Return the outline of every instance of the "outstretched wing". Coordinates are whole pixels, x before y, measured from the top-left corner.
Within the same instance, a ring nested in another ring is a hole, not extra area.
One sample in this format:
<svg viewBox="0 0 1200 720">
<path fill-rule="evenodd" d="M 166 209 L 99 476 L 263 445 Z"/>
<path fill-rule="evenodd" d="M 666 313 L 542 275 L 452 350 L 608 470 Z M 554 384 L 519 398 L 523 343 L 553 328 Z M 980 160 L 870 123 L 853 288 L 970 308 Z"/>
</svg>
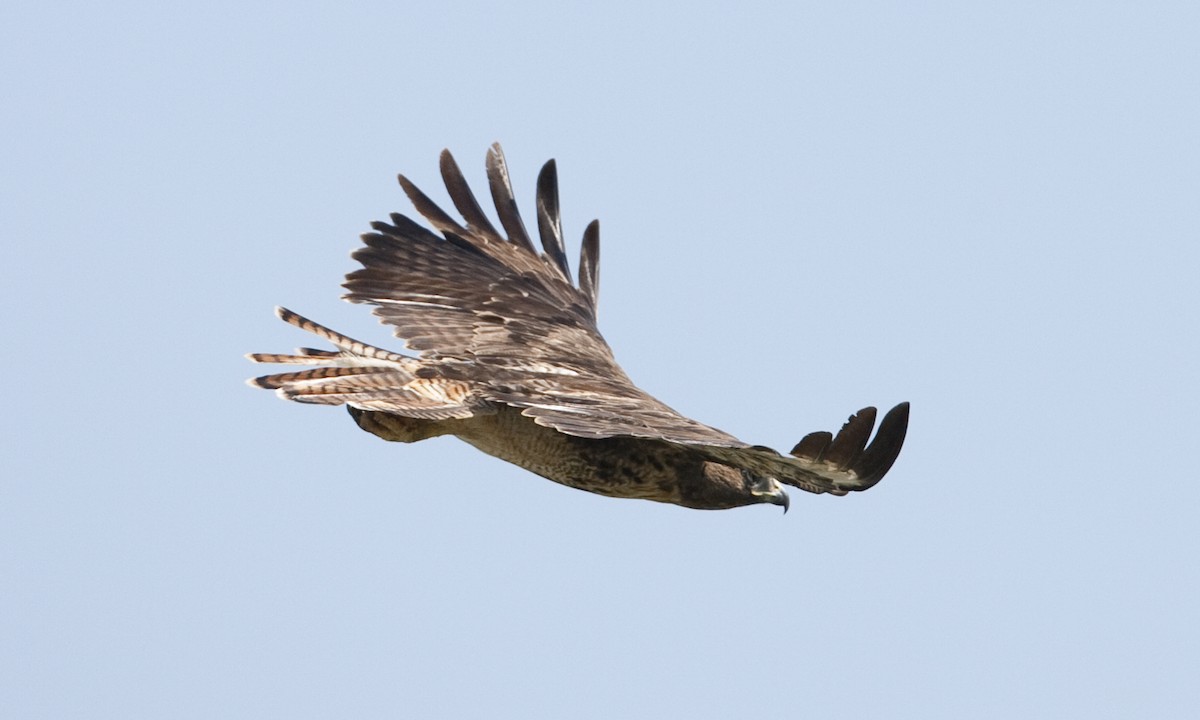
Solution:
<svg viewBox="0 0 1200 720">
<path fill-rule="evenodd" d="M 493 200 L 505 238 L 486 217 L 449 151 L 442 152 L 440 167 L 449 194 L 464 223 L 452 218 L 403 175 L 399 182 L 418 211 L 441 235 L 431 232 L 406 216 L 393 213 L 390 223 L 376 222 L 353 257 L 364 266 L 346 278 L 347 301 L 376 305 L 374 313 L 423 357 L 447 363 L 471 363 L 479 397 L 517 407 L 537 422 L 570 434 L 592 438 L 628 435 L 688 443 L 715 442 L 741 446 L 737 438 L 683 416 L 636 387 L 619 366 L 596 325 L 599 258 L 599 224 L 594 220 L 584 233 L 577 286 L 572 282 L 562 236 L 555 162 L 544 165 L 537 182 L 538 223 L 542 252 L 538 254 L 519 214 L 501 148 L 497 143 L 488 152 L 486 168 Z"/>
<path fill-rule="evenodd" d="M 502 151 L 497 143 L 487 154 L 486 170 L 492 198 L 504 235 L 488 220 L 449 151 L 442 152 L 440 170 L 448 192 L 463 221 L 455 220 L 404 176 L 398 179 L 409 199 L 440 236 L 405 216 L 393 213 L 390 223 L 376 222 L 363 238 L 365 245 L 352 255 L 364 266 L 346 276 L 347 301 L 376 305 L 374 313 L 423 357 L 444 364 L 469 363 L 475 393 L 478 398 L 517 407 L 538 423 L 575 436 L 591 438 L 630 436 L 687 445 L 710 459 L 812 491 L 838 493 L 868 488 L 880 479 L 898 455 L 907 424 L 907 403 L 888 412 L 873 443 L 867 444 L 875 419 L 874 407 L 856 413 L 835 438 L 829 433 L 811 433 L 786 457 L 764 447 L 751 446 L 726 433 L 685 417 L 636 387 L 620 368 L 596 326 L 600 229 L 594 220 L 584 232 L 577 285 L 573 284 L 563 242 L 555 163 L 552 159 L 542 168 L 537 185 L 538 230 L 542 251 L 538 253 L 519 213 Z"/>
<path fill-rule="evenodd" d="M 572 283 L 562 237 L 557 197 L 556 169 L 552 160 L 543 167 L 538 182 L 538 219 L 543 252 L 538 255 L 519 215 L 501 149 L 497 143 L 487 154 L 487 171 L 495 206 L 508 237 L 501 236 L 484 214 L 448 150 L 441 154 L 441 170 L 447 189 L 466 224 L 454 220 L 403 175 L 398 180 L 418 211 L 443 235 L 438 236 L 401 214 L 392 214 L 391 223 L 373 222 L 373 232 L 362 235 L 365 246 L 352 254 L 364 267 L 347 275 L 345 300 L 376 305 L 375 314 L 424 357 L 481 363 L 493 368 L 543 369 L 549 372 L 585 371 L 602 376 L 621 374 L 610 349 L 596 328 L 599 242 L 598 222 L 591 223 L 584 235 L 578 288 Z"/>
</svg>

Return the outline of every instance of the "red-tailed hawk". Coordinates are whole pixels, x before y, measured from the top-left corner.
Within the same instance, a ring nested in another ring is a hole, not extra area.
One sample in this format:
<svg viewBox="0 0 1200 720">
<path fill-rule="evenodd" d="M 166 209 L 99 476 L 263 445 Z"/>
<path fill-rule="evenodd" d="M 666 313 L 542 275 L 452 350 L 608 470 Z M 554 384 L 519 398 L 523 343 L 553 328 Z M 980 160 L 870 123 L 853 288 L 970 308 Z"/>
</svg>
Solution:
<svg viewBox="0 0 1200 720">
<path fill-rule="evenodd" d="M 906 402 L 886 413 L 872 442 L 868 443 L 877 414 L 872 406 L 852 415 L 837 435 L 820 431 L 805 436 L 786 457 L 766 447 L 749 445 L 728 434 L 685 417 L 635 386 L 617 363 L 596 325 L 600 225 L 594 220 L 584 231 L 577 285 L 572 282 L 563 242 L 555 161 L 546 162 L 538 178 L 536 200 L 541 253 L 535 248 L 519 213 L 502 152 L 498 143 L 487 154 L 486 171 L 502 233 L 487 219 L 449 151 L 441 153 L 440 171 L 462 223 L 446 213 L 402 175 L 399 180 L 410 201 L 437 233 L 400 214 L 392 214 L 390 223 L 376 221 L 353 256 L 363 267 L 347 275 L 345 300 L 375 305 L 374 313 L 420 355 L 412 357 L 358 342 L 280 307 L 277 314 L 285 321 L 329 341 L 337 350 L 299 349 L 295 355 L 250 354 L 253 362 L 308 366 L 299 370 L 260 377 L 249 382 L 297 402 L 346 406 L 361 428 L 387 440 L 410 442 L 451 434 L 487 453 L 565 485 L 613 497 L 648 499 L 701 509 L 724 509 L 761 503 L 789 506 L 781 483 L 815 493 L 844 494 L 873 487 L 889 470 L 903 445 L 910 411 Z"/>
</svg>

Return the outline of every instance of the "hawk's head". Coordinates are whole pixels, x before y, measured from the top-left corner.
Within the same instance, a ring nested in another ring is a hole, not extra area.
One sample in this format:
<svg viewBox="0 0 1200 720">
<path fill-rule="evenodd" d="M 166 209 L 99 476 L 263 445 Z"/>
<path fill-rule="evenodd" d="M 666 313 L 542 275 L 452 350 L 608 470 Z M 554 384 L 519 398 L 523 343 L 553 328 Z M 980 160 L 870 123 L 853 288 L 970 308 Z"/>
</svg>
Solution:
<svg viewBox="0 0 1200 720">
<path fill-rule="evenodd" d="M 747 471 L 718 463 L 706 461 L 702 463 L 700 477 L 697 482 L 681 483 L 682 506 L 700 509 L 724 509 L 762 503 L 767 503 L 783 506 L 785 513 L 789 506 L 789 497 L 776 480 L 770 477 L 756 476 Z"/>
<path fill-rule="evenodd" d="M 789 497 L 775 478 L 769 477 L 757 477 L 744 470 L 742 472 L 753 496 L 759 498 L 759 502 L 771 503 L 782 506 L 785 514 L 788 510 L 790 505 Z"/>
</svg>

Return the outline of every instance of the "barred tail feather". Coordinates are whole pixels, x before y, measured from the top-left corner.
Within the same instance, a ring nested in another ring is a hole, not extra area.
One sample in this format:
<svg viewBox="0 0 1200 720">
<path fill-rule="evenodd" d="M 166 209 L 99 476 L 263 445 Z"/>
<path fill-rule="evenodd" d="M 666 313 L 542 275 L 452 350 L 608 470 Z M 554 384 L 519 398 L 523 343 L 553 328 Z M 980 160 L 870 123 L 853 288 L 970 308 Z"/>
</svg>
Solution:
<svg viewBox="0 0 1200 720">
<path fill-rule="evenodd" d="M 430 419 L 466 418 L 475 414 L 477 402 L 472 396 L 470 384 L 465 380 L 429 376 L 428 367 L 422 361 L 360 342 L 312 321 L 284 308 L 277 308 L 278 316 L 290 324 L 323 338 L 338 347 L 338 351 L 301 348 L 293 354 L 248 353 L 247 358 L 257 363 L 311 366 L 306 369 L 266 375 L 247 380 L 251 386 L 273 390 L 283 399 L 310 404 L 347 405 L 362 409 L 386 412 L 413 418 Z"/>
<path fill-rule="evenodd" d="M 276 309 L 276 315 L 289 324 L 323 338 L 339 348 L 344 356 L 388 361 L 394 363 L 417 362 L 412 358 L 367 344 L 344 335 L 319 324 L 279 305 Z M 327 351 L 315 351 L 317 357 L 328 357 Z M 301 348 L 299 352 L 304 356 L 309 349 Z"/>
</svg>

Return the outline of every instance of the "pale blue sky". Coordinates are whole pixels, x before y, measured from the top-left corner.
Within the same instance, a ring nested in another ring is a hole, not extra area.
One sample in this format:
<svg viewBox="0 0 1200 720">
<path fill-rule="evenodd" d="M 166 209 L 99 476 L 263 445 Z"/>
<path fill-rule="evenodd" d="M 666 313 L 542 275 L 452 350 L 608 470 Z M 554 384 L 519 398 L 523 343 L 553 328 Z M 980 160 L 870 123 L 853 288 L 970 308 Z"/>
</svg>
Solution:
<svg viewBox="0 0 1200 720">
<path fill-rule="evenodd" d="M 0 203 L 6 260 L 0 264 L 7 383 L 0 506 L 0 715 L 16 718 L 672 718 L 1193 718 L 1200 712 L 1200 476 L 1195 467 L 1200 250 L 1200 11 L 1194 3 L 948 3 L 638 4 L 589 9 L 556 4 L 372 3 L 318 10 L 291 3 L 16 3 L 0 11 Z M 586 221 L 602 218 L 601 327 L 631 377 L 679 410 L 751 441 L 786 449 L 808 431 L 834 428 L 860 406 L 913 402 L 908 444 L 888 479 L 869 493 L 839 499 L 795 493 L 788 516 L 769 506 L 713 514 L 595 496 L 554 485 L 447 438 L 403 447 L 360 432 L 342 410 L 291 405 L 245 386 L 247 351 L 285 351 L 308 340 L 270 314 L 279 303 L 367 341 L 399 347 L 365 309 L 339 302 L 339 284 L 367 222 L 409 208 L 393 177 L 402 171 L 441 201 L 436 154 L 449 146 L 481 194 L 485 149 L 501 140 L 527 216 L 539 164 L 557 157 L 572 257 Z"/>
</svg>

